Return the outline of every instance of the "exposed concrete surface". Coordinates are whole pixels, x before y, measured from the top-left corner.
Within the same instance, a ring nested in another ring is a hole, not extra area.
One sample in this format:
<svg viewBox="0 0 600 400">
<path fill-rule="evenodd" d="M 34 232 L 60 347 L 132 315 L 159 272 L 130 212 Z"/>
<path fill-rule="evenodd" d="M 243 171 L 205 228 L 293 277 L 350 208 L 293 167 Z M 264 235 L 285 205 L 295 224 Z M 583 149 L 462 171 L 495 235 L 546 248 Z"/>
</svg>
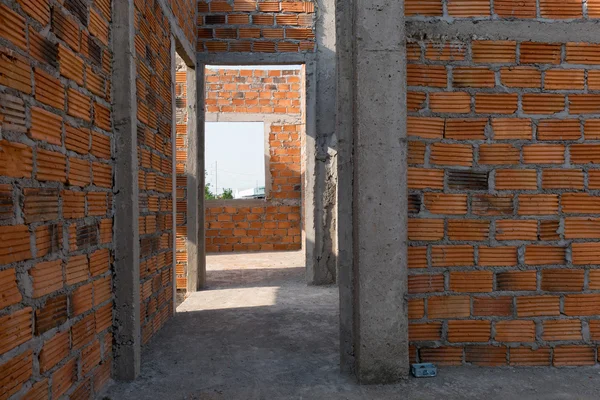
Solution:
<svg viewBox="0 0 600 400">
<path fill-rule="evenodd" d="M 208 256 L 208 290 L 194 293 L 178 309 L 179 313 L 155 336 L 143 356 L 141 376 L 135 382 L 114 384 L 104 395 L 110 399 L 414 399 L 428 400 L 481 399 L 597 399 L 600 395 L 600 368 L 566 368 L 560 369 L 538 368 L 441 368 L 438 378 L 410 379 L 395 385 L 383 386 L 359 386 L 349 376 L 340 374 L 338 364 L 337 289 L 332 286 L 318 287 L 305 285 L 301 252 Z"/>
<path fill-rule="evenodd" d="M 389 0 L 355 0 L 345 5 L 338 3 L 338 105 L 337 124 L 340 143 L 338 204 L 339 242 L 340 329 L 342 370 L 354 371 L 360 382 L 374 384 L 395 382 L 408 374 L 408 368 L 407 270 L 407 157 L 406 124 L 406 60 L 404 26 L 404 2 Z"/>
</svg>

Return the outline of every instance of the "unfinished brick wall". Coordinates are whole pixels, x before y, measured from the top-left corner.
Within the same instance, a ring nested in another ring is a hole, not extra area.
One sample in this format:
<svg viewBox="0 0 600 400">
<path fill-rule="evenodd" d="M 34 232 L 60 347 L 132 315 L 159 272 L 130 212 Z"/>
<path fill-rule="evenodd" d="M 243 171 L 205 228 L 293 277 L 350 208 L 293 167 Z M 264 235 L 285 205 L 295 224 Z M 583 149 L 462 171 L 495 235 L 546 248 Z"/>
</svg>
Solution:
<svg viewBox="0 0 600 400">
<path fill-rule="evenodd" d="M 294 1 L 219 0 L 215 1 L 198 1 L 198 32 L 197 51 L 202 52 L 265 52 L 269 53 L 282 52 L 311 52 L 315 50 L 314 20 L 315 16 L 315 3 L 311 1 Z"/>
<path fill-rule="evenodd" d="M 269 143 L 271 188 L 265 201 L 249 206 L 243 203 L 206 203 L 206 250 L 213 253 L 226 252 L 297 250 L 301 249 L 301 141 L 304 129 L 303 124 L 283 122 L 287 116 L 297 121 L 301 117 L 302 85 L 302 70 L 293 70 L 206 69 L 206 80 L 207 118 L 218 114 L 221 119 L 228 114 L 264 114 L 265 120 L 274 114 L 282 117 L 281 122 L 270 124 Z M 185 173 L 187 116 L 185 111 L 186 81 L 183 60 L 178 63 L 182 70 L 177 75 L 177 183 L 177 288 L 186 288 L 185 270 L 187 262 L 186 243 L 186 191 L 187 179 Z"/>
<path fill-rule="evenodd" d="M 110 0 L 56 2 L 19 0 L 0 4 L 0 398 L 58 398 L 65 395 L 75 398 L 89 398 L 99 391 L 110 378 L 112 358 L 112 289 L 111 262 L 114 248 L 112 234 L 112 184 L 113 172 L 110 101 L 111 53 L 109 46 L 111 4 Z"/>
<path fill-rule="evenodd" d="M 196 17 L 197 0 L 170 0 L 169 5 L 178 23 L 178 25 L 183 31 L 185 36 L 190 44 L 194 44 L 196 40 Z"/>
<path fill-rule="evenodd" d="M 206 97 L 205 104 L 207 113 L 251 113 L 274 114 L 301 114 L 301 70 L 252 70 L 224 69 L 206 69 Z"/>
<path fill-rule="evenodd" d="M 140 276 L 142 343 L 147 343 L 173 313 L 173 295 L 172 278 L 173 274 L 172 221 L 172 136 L 172 85 L 170 28 L 158 2 L 138 3 L 136 5 L 136 19 L 139 26 L 135 36 L 137 69 L 138 140 L 139 190 Z"/>
<path fill-rule="evenodd" d="M 599 204 L 600 164 L 600 93 L 600 46 L 596 44 L 473 39 L 463 37 L 454 41 L 408 40 L 409 215 L 409 331 L 412 359 L 440 364 L 513 365 L 594 365 L 597 361 L 597 342 L 600 338 L 600 271 L 597 267 L 600 233 Z M 494 1 L 492 10 L 488 1 L 430 1 L 406 1 L 406 14 L 422 20 L 424 15 L 435 24 L 436 17 L 481 18 L 600 18 L 598 3 L 587 1 L 585 12 L 581 1 L 557 2 L 541 0 L 538 8 L 535 1 Z"/>
</svg>

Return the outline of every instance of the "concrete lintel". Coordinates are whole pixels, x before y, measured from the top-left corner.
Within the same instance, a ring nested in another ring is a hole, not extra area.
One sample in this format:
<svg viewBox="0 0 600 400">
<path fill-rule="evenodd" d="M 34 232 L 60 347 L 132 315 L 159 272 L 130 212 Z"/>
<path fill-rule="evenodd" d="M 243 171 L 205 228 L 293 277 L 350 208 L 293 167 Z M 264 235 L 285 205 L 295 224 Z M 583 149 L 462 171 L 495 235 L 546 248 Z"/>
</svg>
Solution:
<svg viewBox="0 0 600 400">
<path fill-rule="evenodd" d="M 452 40 L 473 39 L 506 40 L 552 42 L 583 42 L 600 43 L 600 21 L 543 22 L 539 21 L 478 21 L 474 23 L 470 21 L 456 21 L 450 22 L 442 20 L 433 20 L 431 21 L 407 21 L 406 26 L 406 34 L 407 38 L 434 40 Z"/>
<path fill-rule="evenodd" d="M 347 42 L 341 46 L 339 59 L 338 126 L 344 156 L 340 155 L 340 195 L 352 195 L 352 204 L 340 198 L 340 235 L 340 275 L 345 275 L 340 284 L 352 286 L 340 288 L 341 310 L 341 333 L 349 336 L 352 346 L 348 346 L 348 336 L 341 338 L 342 361 L 354 361 L 353 366 L 345 370 L 354 370 L 360 383 L 375 384 L 392 383 L 406 376 L 409 368 L 408 349 L 407 285 L 407 171 L 406 112 L 406 57 L 404 49 L 404 2 L 396 0 L 354 0 L 344 7 L 351 7 L 351 11 L 341 11 L 339 16 L 352 22 L 338 20 L 341 26 L 337 41 Z M 351 223 L 341 221 L 349 216 L 341 213 L 350 213 Z M 348 225 L 353 229 L 349 239 Z"/>
<path fill-rule="evenodd" d="M 197 62 L 209 65 L 289 65 L 304 64 L 315 59 L 315 53 L 197 53 Z"/>
<path fill-rule="evenodd" d="M 115 142 L 114 148 L 116 160 L 114 194 L 115 219 L 114 230 L 115 245 L 114 276 L 115 291 L 114 340 L 114 379 L 132 381 L 139 375 L 141 354 L 140 297 L 139 286 L 140 264 L 140 250 L 138 220 L 139 215 L 137 137 L 137 117 L 136 76 L 134 33 L 134 0 L 125 0 L 114 3 L 113 12 L 113 81 L 120 83 L 113 86 L 113 114 Z"/>
<path fill-rule="evenodd" d="M 196 90 L 187 90 L 188 119 L 187 130 L 187 155 L 186 164 L 187 186 L 187 292 L 195 292 L 202 289 L 206 282 L 205 237 L 204 189 L 205 183 L 205 169 L 204 165 L 205 151 L 204 100 L 205 96 L 204 87 L 204 64 L 199 64 L 195 70 L 188 68 L 187 73 L 187 88 L 196 88 Z"/>
<path fill-rule="evenodd" d="M 269 125 L 274 123 L 295 124 L 303 123 L 301 115 L 281 114 L 244 113 L 216 113 L 212 112 L 210 113 L 206 113 L 205 118 L 205 122 L 263 122 Z"/>
<path fill-rule="evenodd" d="M 179 25 L 178 19 L 175 17 L 167 0 L 158 0 L 164 15 L 167 17 L 172 32 L 176 39 L 176 49 L 181 58 L 183 59 L 188 67 L 195 68 L 195 55 L 196 51 L 187 38 L 183 30 Z M 195 25 L 197 18 L 197 8 L 195 6 L 193 20 Z"/>
</svg>

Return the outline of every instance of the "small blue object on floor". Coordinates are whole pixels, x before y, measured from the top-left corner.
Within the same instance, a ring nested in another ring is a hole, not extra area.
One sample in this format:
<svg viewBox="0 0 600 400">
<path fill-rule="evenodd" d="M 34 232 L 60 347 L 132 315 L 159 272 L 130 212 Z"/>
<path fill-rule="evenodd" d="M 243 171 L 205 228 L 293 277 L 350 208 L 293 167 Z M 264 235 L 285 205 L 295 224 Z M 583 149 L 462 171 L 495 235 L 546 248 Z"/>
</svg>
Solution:
<svg viewBox="0 0 600 400">
<path fill-rule="evenodd" d="M 421 363 L 417 364 L 411 364 L 411 372 L 413 376 L 418 378 L 431 377 L 435 377 L 437 374 L 437 369 L 435 365 L 431 363 Z"/>
</svg>

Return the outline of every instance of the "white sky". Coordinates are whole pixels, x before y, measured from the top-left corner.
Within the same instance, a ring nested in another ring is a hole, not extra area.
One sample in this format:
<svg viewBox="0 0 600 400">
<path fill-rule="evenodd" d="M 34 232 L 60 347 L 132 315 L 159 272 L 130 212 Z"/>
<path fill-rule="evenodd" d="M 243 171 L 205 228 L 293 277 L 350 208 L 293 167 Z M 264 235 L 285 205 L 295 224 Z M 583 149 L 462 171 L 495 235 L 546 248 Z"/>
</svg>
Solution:
<svg viewBox="0 0 600 400">
<path fill-rule="evenodd" d="M 211 192 L 221 194 L 224 188 L 232 188 L 235 195 L 236 190 L 243 190 L 265 185 L 265 165 L 264 154 L 265 143 L 263 122 L 207 122 L 205 126 L 205 158 L 206 182 L 210 184 Z"/>
</svg>

